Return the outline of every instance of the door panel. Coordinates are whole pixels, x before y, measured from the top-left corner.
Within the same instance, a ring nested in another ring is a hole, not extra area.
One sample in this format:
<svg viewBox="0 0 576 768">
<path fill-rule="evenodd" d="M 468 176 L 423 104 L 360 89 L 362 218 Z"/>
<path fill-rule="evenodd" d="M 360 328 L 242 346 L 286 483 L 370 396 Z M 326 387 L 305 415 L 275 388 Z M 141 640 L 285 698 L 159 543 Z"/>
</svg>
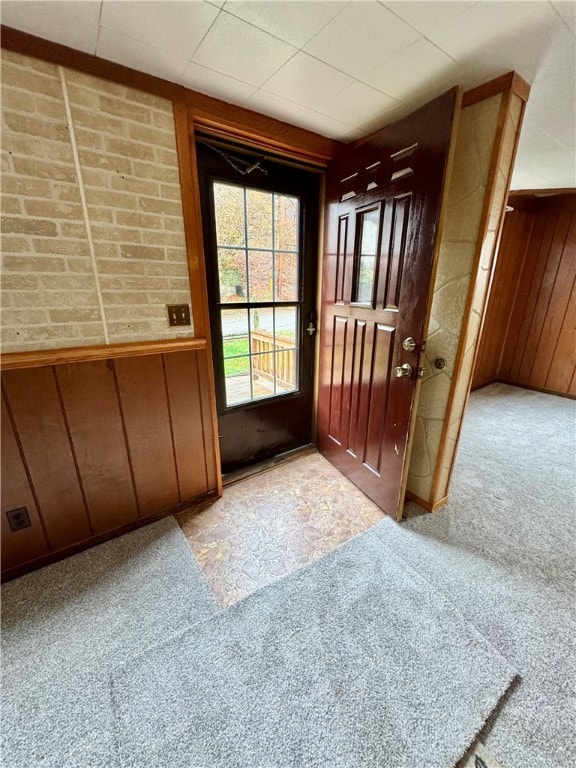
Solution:
<svg viewBox="0 0 576 768">
<path fill-rule="evenodd" d="M 198 157 L 204 231 L 222 469 L 228 472 L 309 443 L 312 439 L 313 373 L 314 334 L 307 333 L 308 324 L 315 319 L 319 180 L 318 174 L 285 166 L 271 158 L 259 160 L 239 149 L 199 141 Z"/>
<path fill-rule="evenodd" d="M 442 197 L 451 142 L 453 121 L 460 97 L 459 89 L 453 89 L 408 117 L 351 148 L 346 148 L 327 172 L 326 236 L 323 275 L 318 417 L 318 446 L 322 453 L 389 514 L 397 515 L 420 353 L 424 344 L 423 334 Z M 413 374 L 399 379 L 394 370 L 407 362 Z M 409 336 L 417 341 L 414 349 L 403 348 L 403 343 Z"/>
</svg>

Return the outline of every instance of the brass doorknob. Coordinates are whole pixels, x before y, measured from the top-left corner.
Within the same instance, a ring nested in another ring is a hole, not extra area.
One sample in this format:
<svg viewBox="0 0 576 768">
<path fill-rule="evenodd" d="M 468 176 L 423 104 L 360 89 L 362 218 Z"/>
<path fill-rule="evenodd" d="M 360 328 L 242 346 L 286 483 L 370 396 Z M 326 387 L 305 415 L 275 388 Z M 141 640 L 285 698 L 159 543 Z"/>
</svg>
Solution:
<svg viewBox="0 0 576 768">
<path fill-rule="evenodd" d="M 408 363 L 404 363 L 404 364 L 395 368 L 395 376 L 398 378 L 410 378 L 413 374 L 413 370 L 412 366 Z"/>
</svg>

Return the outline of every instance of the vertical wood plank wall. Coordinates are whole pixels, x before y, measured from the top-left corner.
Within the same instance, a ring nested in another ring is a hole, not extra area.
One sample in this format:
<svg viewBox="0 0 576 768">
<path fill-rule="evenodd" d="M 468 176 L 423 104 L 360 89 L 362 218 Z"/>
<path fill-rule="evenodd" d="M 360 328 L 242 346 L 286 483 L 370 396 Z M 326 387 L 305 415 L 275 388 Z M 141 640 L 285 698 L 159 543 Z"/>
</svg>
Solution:
<svg viewBox="0 0 576 768">
<path fill-rule="evenodd" d="M 507 214 L 473 379 L 473 388 L 478 388 L 496 380 L 555 393 L 576 395 L 576 194 L 537 198 L 509 198 L 514 210 Z"/>
<path fill-rule="evenodd" d="M 6 371 L 2 375 L 2 573 L 9 576 L 106 538 L 111 533 L 129 529 L 147 519 L 217 493 L 215 458 L 207 383 L 200 372 L 208 366 L 205 349 Z M 10 531 L 5 514 L 10 509 L 27 506 L 32 526 L 15 532 Z"/>
</svg>

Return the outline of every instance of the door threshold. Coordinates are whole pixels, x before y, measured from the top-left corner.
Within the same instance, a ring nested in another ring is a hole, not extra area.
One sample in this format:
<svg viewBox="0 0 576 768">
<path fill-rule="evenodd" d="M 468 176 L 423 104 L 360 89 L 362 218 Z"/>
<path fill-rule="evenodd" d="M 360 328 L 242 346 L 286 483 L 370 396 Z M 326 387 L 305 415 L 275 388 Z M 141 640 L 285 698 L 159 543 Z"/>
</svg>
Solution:
<svg viewBox="0 0 576 768">
<path fill-rule="evenodd" d="M 287 451 L 269 459 L 259 462 L 247 467 L 224 474 L 222 477 L 223 486 L 229 486 L 247 478 L 262 473 L 279 465 L 317 452 L 317 447 L 311 443 L 310 444 Z"/>
</svg>

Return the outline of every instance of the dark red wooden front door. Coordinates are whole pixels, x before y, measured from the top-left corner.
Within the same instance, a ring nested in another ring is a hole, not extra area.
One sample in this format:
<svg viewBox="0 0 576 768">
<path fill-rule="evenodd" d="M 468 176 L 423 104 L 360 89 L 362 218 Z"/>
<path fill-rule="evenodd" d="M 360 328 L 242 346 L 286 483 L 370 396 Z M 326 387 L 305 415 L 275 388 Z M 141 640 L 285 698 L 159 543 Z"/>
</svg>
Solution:
<svg viewBox="0 0 576 768">
<path fill-rule="evenodd" d="M 390 515 L 396 516 L 399 508 L 404 465 L 407 458 L 407 445 L 432 273 L 436 237 L 456 111 L 459 104 L 459 89 L 453 89 L 404 119 L 388 127 L 347 151 L 327 170 L 326 244 L 324 253 L 318 412 L 318 447 L 325 456 Z"/>
</svg>

